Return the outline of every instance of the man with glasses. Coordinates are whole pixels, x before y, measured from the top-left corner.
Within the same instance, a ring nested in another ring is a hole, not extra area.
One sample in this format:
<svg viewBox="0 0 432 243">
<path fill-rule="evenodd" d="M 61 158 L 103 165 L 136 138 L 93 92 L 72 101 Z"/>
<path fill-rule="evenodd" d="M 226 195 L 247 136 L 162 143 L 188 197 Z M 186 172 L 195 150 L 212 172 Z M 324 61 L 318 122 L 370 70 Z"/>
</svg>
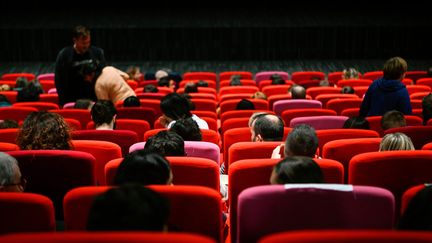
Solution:
<svg viewBox="0 0 432 243">
<path fill-rule="evenodd" d="M 0 192 L 23 192 L 25 187 L 26 181 L 22 176 L 19 168 L 17 160 L 13 157 L 0 151 Z"/>
</svg>

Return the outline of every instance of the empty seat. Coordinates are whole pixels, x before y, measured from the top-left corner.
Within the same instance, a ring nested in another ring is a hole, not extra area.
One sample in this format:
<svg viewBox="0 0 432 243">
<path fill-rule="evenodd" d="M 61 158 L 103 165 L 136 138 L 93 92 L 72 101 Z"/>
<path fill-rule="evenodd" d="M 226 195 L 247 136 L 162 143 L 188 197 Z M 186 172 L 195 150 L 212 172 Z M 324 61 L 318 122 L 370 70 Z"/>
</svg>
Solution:
<svg viewBox="0 0 432 243">
<path fill-rule="evenodd" d="M 292 109 L 309 108 L 321 109 L 323 104 L 319 101 L 313 100 L 297 99 L 293 99 L 295 100 L 282 100 L 276 101 L 273 105 L 272 109 L 275 113 L 275 114 L 279 116 L 286 110 Z"/>
<path fill-rule="evenodd" d="M 239 75 L 241 79 L 253 79 L 252 77 L 252 73 L 247 71 L 225 71 L 227 72 L 223 72 L 219 73 L 219 79 L 220 81 L 224 80 L 228 80 L 232 78 L 230 77 L 233 75 Z"/>
<path fill-rule="evenodd" d="M 294 127 L 300 124 L 305 124 L 309 125 L 315 129 L 316 130 L 330 129 L 334 129 L 343 128 L 343 126 L 348 117 L 342 116 L 312 116 L 310 117 L 301 117 L 293 118 L 290 122 L 289 126 Z"/>
<path fill-rule="evenodd" d="M 0 108 L 0 119 L 3 120 L 10 119 L 14 120 L 18 122 L 23 121 L 30 113 L 39 111 L 37 109 L 33 107 L 17 107 L 11 106 L 13 107 L 4 107 Z"/>
</svg>

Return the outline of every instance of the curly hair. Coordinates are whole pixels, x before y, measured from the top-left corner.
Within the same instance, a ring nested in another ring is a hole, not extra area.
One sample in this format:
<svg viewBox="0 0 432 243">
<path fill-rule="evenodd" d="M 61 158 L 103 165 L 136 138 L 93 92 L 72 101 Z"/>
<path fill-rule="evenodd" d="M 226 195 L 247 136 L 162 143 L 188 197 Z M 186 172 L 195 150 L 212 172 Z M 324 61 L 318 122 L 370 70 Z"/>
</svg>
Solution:
<svg viewBox="0 0 432 243">
<path fill-rule="evenodd" d="M 72 150 L 70 131 L 68 126 L 61 115 L 44 111 L 39 112 L 33 112 L 28 115 L 18 133 L 17 139 L 17 143 L 21 150 Z"/>
</svg>

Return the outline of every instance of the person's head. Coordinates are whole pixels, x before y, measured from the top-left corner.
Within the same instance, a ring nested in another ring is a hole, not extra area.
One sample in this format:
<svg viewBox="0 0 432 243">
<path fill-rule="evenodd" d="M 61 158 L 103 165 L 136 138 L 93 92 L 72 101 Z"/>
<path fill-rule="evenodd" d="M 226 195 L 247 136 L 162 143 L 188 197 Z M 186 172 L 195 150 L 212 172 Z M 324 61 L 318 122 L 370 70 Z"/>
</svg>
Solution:
<svg viewBox="0 0 432 243">
<path fill-rule="evenodd" d="M 164 231 L 166 230 L 169 213 L 169 201 L 158 193 L 148 188 L 135 184 L 131 184 L 118 187 L 112 188 L 97 196 L 95 198 L 89 212 L 87 224 L 87 230 L 92 231 Z"/>
<path fill-rule="evenodd" d="M 177 120 L 183 118 L 188 118 L 192 116 L 191 112 L 190 111 L 190 105 L 187 99 L 183 96 L 179 94 L 175 93 L 171 93 L 167 95 L 161 100 L 161 101 L 160 105 L 162 113 L 167 117 L 172 120 Z"/>
<path fill-rule="evenodd" d="M 343 86 L 341 90 L 341 93 L 344 94 L 354 94 L 355 92 L 354 88 L 350 86 Z"/>
<path fill-rule="evenodd" d="M 294 85 L 290 87 L 289 92 L 290 94 L 291 92 L 291 98 L 294 99 L 305 99 L 306 97 L 306 90 L 303 86 L 299 85 Z"/>
<path fill-rule="evenodd" d="M 245 99 L 243 99 L 239 101 L 236 106 L 235 110 L 255 110 L 255 106 L 254 106 L 253 102 L 250 102 L 252 101 Z"/>
<path fill-rule="evenodd" d="M 252 127 L 253 129 L 254 123 L 256 120 L 258 118 L 265 115 L 270 114 L 266 112 L 256 112 L 254 113 L 253 113 L 249 119 L 248 124 L 248 125 L 251 129 Z"/>
<path fill-rule="evenodd" d="M 143 90 L 144 93 L 157 93 L 159 92 L 158 88 L 155 85 L 149 84 L 145 86 Z"/>
<path fill-rule="evenodd" d="M 390 111 L 389 111 L 384 114 L 381 119 L 381 126 L 383 130 L 386 130 L 391 128 L 395 128 L 402 127 L 406 126 L 406 122 L 404 114 L 402 112 L 394 110 Z"/>
<path fill-rule="evenodd" d="M 432 231 L 432 186 L 428 185 L 424 185 L 426 186 L 421 190 L 412 198 L 403 214 L 400 219 L 397 228 L 400 230 L 413 230 Z"/>
<path fill-rule="evenodd" d="M 163 156 L 184 156 L 186 155 L 184 147 L 184 141 L 182 137 L 175 132 L 163 130 L 148 139 L 144 147 L 145 150 L 149 152 L 157 153 Z"/>
<path fill-rule="evenodd" d="M 308 125 L 304 124 L 300 124 L 292 129 L 287 138 L 285 142 L 285 148 L 284 153 L 285 157 L 292 156 L 305 156 L 313 158 L 315 156 L 318 146 L 318 138 L 314 128 Z"/>
<path fill-rule="evenodd" d="M 274 85 L 281 85 L 285 84 L 285 80 L 278 74 L 272 74 L 270 77 L 271 82 L 272 80 L 271 84 Z"/>
<path fill-rule="evenodd" d="M 230 81 L 230 86 L 240 86 L 242 85 L 241 80 L 241 76 L 239 75 L 232 75 Z"/>
<path fill-rule="evenodd" d="M 123 107 L 140 107 L 141 105 L 140 101 L 137 96 L 130 96 L 128 97 L 124 100 Z"/>
<path fill-rule="evenodd" d="M 75 51 L 79 54 L 83 54 L 87 52 L 90 47 L 91 42 L 91 38 L 90 31 L 89 29 L 83 26 L 76 26 L 73 30 L 73 34 L 72 32 L 74 47 Z"/>
<path fill-rule="evenodd" d="M 422 99 L 422 111 L 423 121 L 423 125 L 426 125 L 428 121 L 428 120 L 432 118 L 432 93 L 430 93 Z"/>
<path fill-rule="evenodd" d="M 76 109 L 82 109 L 89 110 L 91 109 L 93 105 L 93 101 L 89 99 L 77 99 L 75 103 L 73 108 Z"/>
<path fill-rule="evenodd" d="M 13 89 L 18 90 L 22 89 L 27 86 L 29 82 L 28 82 L 26 78 L 22 77 L 19 77 L 16 79 L 15 88 Z"/>
<path fill-rule="evenodd" d="M 166 77 L 161 77 L 158 81 L 158 86 L 161 87 L 175 88 L 175 81 L 169 78 L 171 77 L 168 76 L 164 76 Z"/>
<path fill-rule="evenodd" d="M 94 104 L 91 110 L 91 117 L 95 125 L 96 130 L 97 129 L 106 129 L 110 130 L 115 129 L 115 120 L 117 113 L 116 109 L 112 101 L 108 100 L 99 100 L 94 103 Z"/>
<path fill-rule="evenodd" d="M 406 62 L 403 58 L 399 57 L 393 57 L 386 61 L 383 68 L 383 75 L 384 79 L 391 80 L 402 80 L 404 77 L 408 67 Z"/>
<path fill-rule="evenodd" d="M 366 129 L 366 130 L 370 129 L 370 125 L 368 121 L 363 117 L 350 117 L 350 118 L 346 120 L 343 126 L 343 128 L 354 129 Z"/>
<path fill-rule="evenodd" d="M 384 151 L 403 150 L 415 150 L 415 148 L 410 138 L 404 134 L 402 133 L 391 133 L 384 136 L 381 141 L 379 151 Z"/>
<path fill-rule="evenodd" d="M 329 87 L 330 85 L 329 81 L 327 80 L 322 80 L 319 82 L 319 86 L 322 87 Z"/>
<path fill-rule="evenodd" d="M 99 61 L 90 59 L 89 60 L 85 60 L 78 62 L 77 62 L 73 65 L 77 72 L 85 81 L 90 82 L 95 82 L 95 81 L 100 74 L 99 65 Z"/>
<path fill-rule="evenodd" d="M 33 112 L 28 115 L 18 133 L 17 139 L 17 143 L 21 150 L 70 150 L 72 147 L 69 127 L 62 116 L 56 113 L 52 113 L 45 111 L 38 112 Z"/>
<path fill-rule="evenodd" d="M 22 176 L 18 164 L 17 160 L 13 157 L 5 153 L 0 152 L 0 192 L 23 192 L 25 188 L 26 181 Z"/>
<path fill-rule="evenodd" d="M 358 79 L 359 77 L 359 73 L 356 69 L 351 67 L 351 68 L 344 69 L 342 72 L 342 77 L 340 77 L 344 80 L 349 79 Z"/>
<path fill-rule="evenodd" d="M 39 101 L 40 99 L 40 94 L 42 93 L 40 87 L 39 88 L 35 82 L 29 82 L 25 87 L 18 91 L 17 96 L 16 98 L 17 102 L 30 102 Z"/>
<path fill-rule="evenodd" d="M 196 84 L 193 82 L 190 82 L 186 83 L 186 84 L 184 88 L 184 93 L 198 93 L 198 88 L 197 84 Z"/>
<path fill-rule="evenodd" d="M 202 134 L 200 129 L 197 123 L 191 118 L 187 118 L 183 119 L 180 119 L 175 122 L 170 129 L 170 131 L 174 132 L 181 136 L 182 137 L 184 141 L 202 141 Z"/>
<path fill-rule="evenodd" d="M 7 120 L 0 120 L 0 129 L 14 128 L 18 128 L 19 126 L 17 122 L 17 121 L 9 119 L 5 119 Z"/>
<path fill-rule="evenodd" d="M 161 78 L 165 77 L 169 77 L 169 73 L 167 71 L 163 70 L 159 70 L 155 73 L 155 77 L 158 82 Z"/>
<path fill-rule="evenodd" d="M 11 87 L 7 84 L 3 84 L 1 85 L 0 86 L 0 91 L 10 91 L 11 89 Z"/>
<path fill-rule="evenodd" d="M 208 82 L 201 80 L 200 80 L 196 83 L 198 87 L 209 87 L 209 86 Z"/>
<path fill-rule="evenodd" d="M 258 141 L 282 141 L 284 133 L 284 125 L 283 120 L 279 117 L 275 115 L 270 114 L 266 114 L 266 115 L 258 117 L 253 123 L 252 133 L 251 140 L 255 142 Z"/>
<path fill-rule="evenodd" d="M 270 179 L 270 184 L 277 184 L 300 183 L 324 183 L 323 173 L 319 166 L 312 158 L 303 156 L 291 156 L 285 158 L 276 164 L 273 169 Z"/>
<path fill-rule="evenodd" d="M 114 180 L 114 185 L 122 185 L 130 183 L 134 183 L 142 185 L 151 185 L 155 184 L 160 185 L 168 185 L 172 184 L 172 180 L 173 178 L 169 161 L 159 154 L 155 153 L 148 152 L 147 150 L 141 149 L 133 152 L 125 156 L 125 157 L 119 166 L 116 174 Z"/>
<path fill-rule="evenodd" d="M 128 68 L 126 72 L 129 76 L 130 79 L 137 81 L 141 81 L 141 80 L 143 76 L 144 75 L 140 72 L 140 68 L 136 66 L 132 66 L 128 67 Z"/>
<path fill-rule="evenodd" d="M 267 95 L 262 92 L 258 91 L 254 93 L 251 97 L 253 99 L 258 99 L 267 100 Z"/>
</svg>

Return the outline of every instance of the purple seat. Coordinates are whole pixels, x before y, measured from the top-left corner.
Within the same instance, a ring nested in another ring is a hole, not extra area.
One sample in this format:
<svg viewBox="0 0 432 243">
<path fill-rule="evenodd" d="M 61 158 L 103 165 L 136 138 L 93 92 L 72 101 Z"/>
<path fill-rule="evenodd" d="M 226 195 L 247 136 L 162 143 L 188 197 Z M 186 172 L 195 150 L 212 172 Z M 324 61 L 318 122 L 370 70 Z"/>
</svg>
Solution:
<svg viewBox="0 0 432 243">
<path fill-rule="evenodd" d="M 46 74 L 41 74 L 37 76 L 37 79 L 40 80 L 53 80 L 53 82 L 55 78 L 55 74 L 53 73 L 44 73 Z"/>
<path fill-rule="evenodd" d="M 219 146 L 213 143 L 201 141 L 185 141 L 185 151 L 188 157 L 193 157 L 206 158 L 216 162 L 219 166 L 220 158 L 220 150 Z M 133 152 L 137 150 L 145 148 L 144 147 L 146 142 L 140 142 L 132 145 L 129 149 L 129 153 Z"/>
<path fill-rule="evenodd" d="M 282 112 L 285 110 L 291 109 L 312 108 L 322 108 L 322 103 L 319 101 L 313 100 L 299 99 L 295 99 L 293 100 L 281 100 L 274 102 L 273 107 L 272 106 L 273 110 L 276 114 L 276 115 L 281 116 Z"/>
<path fill-rule="evenodd" d="M 392 229 L 394 220 L 394 198 L 391 192 L 383 188 L 364 186 L 357 186 L 338 184 L 288 184 L 284 185 L 271 185 L 261 186 L 245 189 L 239 196 L 237 232 L 237 242 L 257 242 L 262 236 L 278 232 L 290 230 L 323 229 Z"/>
<path fill-rule="evenodd" d="M 307 124 L 311 126 L 316 130 L 329 129 L 336 129 L 343 128 L 343 126 L 348 117 L 344 116 L 312 116 L 310 117 L 299 117 L 295 118 L 290 121 L 290 127 L 295 127 L 296 125 L 303 124 Z"/>
<path fill-rule="evenodd" d="M 255 74 L 255 80 L 257 87 L 261 81 L 264 80 L 269 80 L 270 78 L 273 74 L 277 74 L 281 76 L 282 79 L 287 80 L 288 80 L 289 76 L 290 75 L 286 72 L 280 71 L 262 71 L 264 72 L 259 72 Z"/>
</svg>

